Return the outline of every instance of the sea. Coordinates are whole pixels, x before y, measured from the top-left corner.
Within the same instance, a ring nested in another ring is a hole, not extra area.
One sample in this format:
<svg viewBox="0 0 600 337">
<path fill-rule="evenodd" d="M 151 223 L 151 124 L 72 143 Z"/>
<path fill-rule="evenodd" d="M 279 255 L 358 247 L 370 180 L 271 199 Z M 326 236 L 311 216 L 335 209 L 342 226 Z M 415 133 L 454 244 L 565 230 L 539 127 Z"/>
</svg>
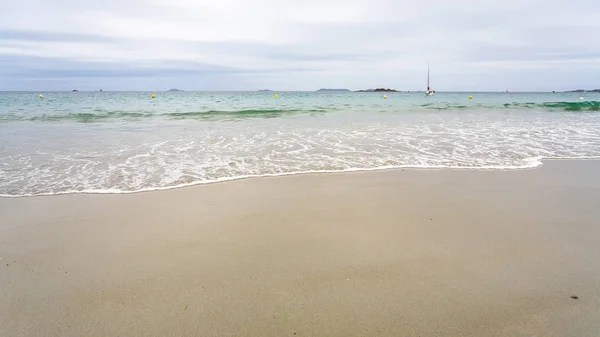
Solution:
<svg viewBox="0 0 600 337">
<path fill-rule="evenodd" d="M 600 158 L 600 93 L 439 93 L 427 98 L 423 92 L 395 93 L 319 92 L 155 92 L 155 99 L 150 92 L 0 92 L 0 197 L 12 197 L 80 193 L 127 193 L 166 189 L 245 178 L 321 172 L 361 171 L 401 168 L 430 169 L 446 168 L 470 170 L 506 170 L 532 168 L 542 164 L 543 159 Z"/>
</svg>

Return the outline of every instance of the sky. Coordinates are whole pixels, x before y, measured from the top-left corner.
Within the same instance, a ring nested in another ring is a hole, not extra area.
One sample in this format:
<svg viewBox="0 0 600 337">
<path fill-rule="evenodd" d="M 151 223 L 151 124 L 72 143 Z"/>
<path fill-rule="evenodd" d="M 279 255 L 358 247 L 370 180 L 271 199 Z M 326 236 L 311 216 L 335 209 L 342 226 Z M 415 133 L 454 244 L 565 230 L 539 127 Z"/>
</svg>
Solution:
<svg viewBox="0 0 600 337">
<path fill-rule="evenodd" d="M 339 88 L 358 89 L 388 87 L 400 90 L 424 90 L 426 85 L 427 63 L 431 63 L 431 87 L 439 91 L 541 91 L 600 88 L 600 0 L 445 0 L 414 1 L 396 0 L 277 0 L 106 0 L 94 2 L 82 0 L 3 0 L 0 12 L 0 90 L 166 90 L 172 88 L 187 90 L 315 90 L 321 88 Z"/>
</svg>

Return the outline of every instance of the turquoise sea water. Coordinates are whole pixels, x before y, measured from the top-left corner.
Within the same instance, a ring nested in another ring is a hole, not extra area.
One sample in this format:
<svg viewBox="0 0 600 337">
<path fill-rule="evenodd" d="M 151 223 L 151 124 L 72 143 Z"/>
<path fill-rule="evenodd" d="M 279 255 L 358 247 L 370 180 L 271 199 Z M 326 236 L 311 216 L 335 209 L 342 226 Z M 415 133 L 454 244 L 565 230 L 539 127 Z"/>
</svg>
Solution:
<svg viewBox="0 0 600 337">
<path fill-rule="evenodd" d="M 248 177 L 315 172 L 385 169 L 399 167 L 485 169 L 516 169 L 538 166 L 542 158 L 591 158 L 600 156 L 600 93 L 438 93 L 432 97 L 425 97 L 423 93 L 386 93 L 389 99 L 383 99 L 383 93 L 339 93 L 279 92 L 276 100 L 272 93 L 242 92 L 157 92 L 154 100 L 148 92 L 47 92 L 41 100 L 38 93 L 6 93 L 0 93 L 0 196 L 23 196 L 80 192 L 93 193 L 121 193 L 168 188 Z"/>
</svg>

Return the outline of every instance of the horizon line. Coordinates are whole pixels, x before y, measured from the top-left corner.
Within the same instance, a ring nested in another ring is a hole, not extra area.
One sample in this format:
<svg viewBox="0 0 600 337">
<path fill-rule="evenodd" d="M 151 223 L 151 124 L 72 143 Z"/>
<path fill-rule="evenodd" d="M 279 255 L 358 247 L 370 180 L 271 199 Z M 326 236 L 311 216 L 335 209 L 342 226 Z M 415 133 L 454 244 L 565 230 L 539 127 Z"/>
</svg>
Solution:
<svg viewBox="0 0 600 337">
<path fill-rule="evenodd" d="M 365 91 L 368 90 L 375 90 L 373 89 L 362 89 L 356 90 L 346 89 L 332 90 L 326 89 L 308 90 L 273 90 L 269 89 L 247 90 L 186 90 L 180 89 L 176 90 L 169 89 L 165 90 L 75 90 L 77 91 L 69 90 L 0 90 L 0 93 L 35 93 L 44 92 L 67 93 L 90 93 L 113 92 L 138 92 L 142 93 L 163 92 L 167 93 L 190 92 L 220 92 L 224 93 L 229 92 L 260 92 L 264 93 L 275 92 L 318 92 L 321 90 L 325 93 L 387 93 L 391 94 L 396 93 L 412 93 L 425 92 L 425 90 L 402 90 L 390 89 L 396 91 Z M 466 90 L 448 91 L 436 90 L 435 93 L 467 93 L 471 92 L 478 93 L 599 93 L 600 89 L 576 89 L 574 90 L 558 90 L 522 91 L 500 90 L 486 90 L 482 91 L 472 90 L 474 91 Z"/>
</svg>

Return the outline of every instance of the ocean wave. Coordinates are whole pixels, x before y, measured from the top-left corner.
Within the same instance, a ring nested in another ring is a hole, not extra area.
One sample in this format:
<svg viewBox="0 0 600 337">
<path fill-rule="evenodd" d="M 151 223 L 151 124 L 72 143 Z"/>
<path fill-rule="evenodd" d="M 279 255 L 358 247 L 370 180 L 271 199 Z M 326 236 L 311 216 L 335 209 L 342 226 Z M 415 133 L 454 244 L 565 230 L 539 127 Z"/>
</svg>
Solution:
<svg viewBox="0 0 600 337">
<path fill-rule="evenodd" d="M 492 111 L 504 109 L 515 110 L 530 110 L 535 109 L 543 111 L 564 111 L 566 112 L 581 111 L 587 112 L 600 111 L 600 101 L 587 101 L 573 102 L 560 101 L 556 102 L 543 102 L 539 103 L 533 102 L 525 102 L 495 103 L 480 103 L 474 102 L 470 104 L 451 102 L 433 102 L 421 104 L 420 107 L 427 110 L 483 110 L 490 110 Z"/>
<path fill-rule="evenodd" d="M 160 114 L 160 116 L 175 118 L 180 118 L 187 119 L 191 118 L 214 117 L 220 117 L 224 116 L 233 117 L 275 117 L 286 114 L 303 113 L 321 113 L 333 111 L 333 109 L 245 109 L 243 110 L 214 110 L 202 111 L 180 112 L 176 112 Z"/>
<path fill-rule="evenodd" d="M 67 121 L 84 123 L 99 122 L 110 120 L 134 120 L 160 117 L 174 119 L 206 119 L 226 117 L 229 118 L 247 118 L 256 117 L 265 118 L 276 117 L 288 114 L 309 113 L 323 113 L 337 110 L 335 109 L 254 109 L 232 110 L 216 110 L 160 113 L 148 112 L 118 111 L 104 111 L 97 109 L 93 112 L 79 113 L 66 113 L 34 115 L 8 113 L 0 114 L 0 122 L 22 121 L 41 122 L 54 122 Z"/>
<path fill-rule="evenodd" d="M 401 168 L 485 170 L 490 169 L 523 169 L 540 165 L 542 159 L 565 158 L 591 158 L 600 156 L 600 114 L 594 113 L 597 102 L 561 102 L 558 96 L 555 103 L 496 103 L 497 109 L 489 111 L 478 107 L 500 95 L 490 95 L 479 102 L 454 102 L 454 112 L 433 112 L 426 109 L 448 105 L 435 96 L 414 114 L 407 103 L 380 100 L 375 96 L 353 99 L 365 105 L 359 110 L 351 110 L 358 103 L 345 107 L 354 95 L 340 95 L 337 105 L 315 100 L 309 105 L 301 105 L 295 100 L 280 100 L 271 107 L 247 109 L 248 102 L 236 107 L 216 104 L 197 105 L 192 99 L 169 110 L 170 103 L 151 101 L 120 106 L 98 108 L 94 102 L 84 105 L 57 104 L 51 107 L 46 102 L 36 101 L 30 105 L 40 106 L 36 117 L 52 120 L 53 115 L 68 115 L 54 123 L 13 123 L 0 125 L 0 195 L 5 196 L 24 196 L 78 193 L 129 193 L 172 188 L 246 178 L 311 173 L 362 171 Z M 126 122 L 104 122 L 112 118 L 128 119 Z M 207 122 L 179 122 L 179 119 L 190 120 L 199 119 Z M 96 125 L 79 125 L 75 124 L 96 121 Z M 79 113 L 69 115 L 77 105 Z M 76 123 L 63 122 L 73 117 Z M 539 110 L 559 111 L 545 114 Z M 10 113 L 22 111 L 11 107 Z M 124 109 L 138 111 L 132 114 Z M 391 100 L 404 98 L 399 95 Z M 328 113 L 340 109 L 340 113 Z"/>
<path fill-rule="evenodd" d="M 518 108 L 531 109 L 542 108 L 552 110 L 575 111 L 600 111 L 600 101 L 582 101 L 580 102 L 561 102 L 527 103 L 505 103 L 503 106 L 507 108 Z"/>
<path fill-rule="evenodd" d="M 262 109 L 216 110 L 195 110 L 180 112 L 157 112 L 152 110 L 144 111 L 106 111 L 102 109 L 95 109 L 89 112 L 32 114 L 24 112 L 18 113 L 0 113 L 0 122 L 28 121 L 33 122 L 68 122 L 85 123 L 104 122 L 114 120 L 140 120 L 156 118 L 173 119 L 205 120 L 259 118 L 273 118 L 297 114 L 320 114 L 346 110 L 350 111 L 370 113 L 372 108 L 378 111 L 397 113 L 433 110 L 440 111 L 464 111 L 531 110 L 577 112 L 593 112 L 600 111 L 600 101 L 587 101 L 573 102 L 559 101 L 557 102 L 544 102 L 540 103 L 528 102 L 496 103 L 492 104 L 475 102 L 470 103 L 444 102 L 430 102 L 422 104 L 394 106 L 389 106 L 382 110 L 379 104 L 373 105 L 373 107 L 357 105 L 355 111 L 352 105 L 321 107 L 313 107 L 302 109 L 291 108 L 287 109 L 266 108 Z"/>
<path fill-rule="evenodd" d="M 0 198 L 14 198 L 82 194 L 134 194 L 146 192 L 161 191 L 176 189 L 195 186 L 220 183 L 248 179 L 315 174 L 330 174 L 356 172 L 365 172 L 406 169 L 423 170 L 437 170 L 441 169 L 462 170 L 474 170 L 478 171 L 493 170 L 519 170 L 535 168 L 543 164 L 543 160 L 595 160 L 600 159 L 600 156 L 591 156 L 587 157 L 561 157 L 547 158 L 537 157 L 525 158 L 523 165 L 511 166 L 496 165 L 484 166 L 477 166 L 411 165 L 383 166 L 367 168 L 351 168 L 335 170 L 316 170 L 296 171 L 273 173 L 255 174 L 221 177 L 216 179 L 206 180 L 199 180 L 181 184 L 177 184 L 169 186 L 157 186 L 131 190 L 121 189 L 93 189 L 69 190 L 54 192 L 26 193 L 27 194 L 0 194 Z"/>
<path fill-rule="evenodd" d="M 525 159 L 523 165 L 513 166 L 500 166 L 496 165 L 484 166 L 463 166 L 441 165 L 396 165 L 360 168 L 349 168 L 333 170 L 322 169 L 318 170 L 295 171 L 272 173 L 254 174 L 231 176 L 226 176 L 214 179 L 206 180 L 198 180 L 186 183 L 167 186 L 159 186 L 129 190 L 125 189 L 92 189 L 70 190 L 51 192 L 45 192 L 25 194 L 0 194 L 0 197 L 12 198 L 17 197 L 49 196 L 54 195 L 79 194 L 131 194 L 144 192 L 168 190 L 199 185 L 211 184 L 231 181 L 255 178 L 277 177 L 297 175 L 316 174 L 323 174 L 378 171 L 398 169 L 450 169 L 473 170 L 513 170 L 534 168 L 542 164 L 542 157 L 534 157 Z M 583 158 L 556 158 L 559 159 L 585 159 Z"/>
</svg>

